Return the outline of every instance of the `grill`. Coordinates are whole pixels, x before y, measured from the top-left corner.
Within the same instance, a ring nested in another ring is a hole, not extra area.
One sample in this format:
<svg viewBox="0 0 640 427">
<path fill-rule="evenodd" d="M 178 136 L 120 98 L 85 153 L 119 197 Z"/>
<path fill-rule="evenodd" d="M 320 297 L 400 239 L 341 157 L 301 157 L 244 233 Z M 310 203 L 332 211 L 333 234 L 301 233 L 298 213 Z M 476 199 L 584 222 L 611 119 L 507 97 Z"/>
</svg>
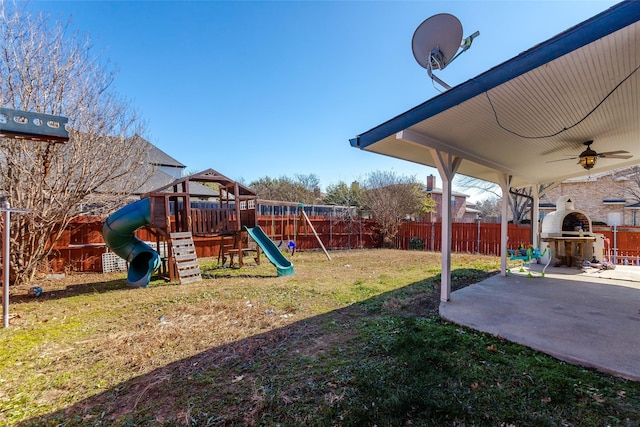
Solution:
<svg viewBox="0 0 640 427">
<path fill-rule="evenodd" d="M 574 200 L 569 196 L 561 196 L 556 203 L 556 211 L 550 213 L 544 217 L 541 227 L 541 235 L 542 249 L 549 247 L 552 252 L 552 256 L 557 259 L 556 266 L 564 265 L 581 267 L 584 261 L 592 261 L 594 257 L 600 261 L 604 250 L 603 235 L 592 233 L 592 221 L 587 214 L 574 208 Z"/>
</svg>

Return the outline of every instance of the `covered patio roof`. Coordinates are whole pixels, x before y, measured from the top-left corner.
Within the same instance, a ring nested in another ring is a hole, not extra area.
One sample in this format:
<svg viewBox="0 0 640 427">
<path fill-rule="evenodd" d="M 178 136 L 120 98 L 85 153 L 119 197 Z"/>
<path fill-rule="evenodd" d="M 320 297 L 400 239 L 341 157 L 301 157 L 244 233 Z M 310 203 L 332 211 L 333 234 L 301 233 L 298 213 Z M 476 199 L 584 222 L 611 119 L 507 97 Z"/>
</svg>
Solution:
<svg viewBox="0 0 640 427">
<path fill-rule="evenodd" d="M 511 177 L 510 186 L 514 188 L 560 181 L 590 173 L 577 164 L 577 156 L 586 148 L 582 143 L 592 139 L 595 152 L 626 151 L 633 157 L 629 159 L 599 158 L 591 172 L 596 173 L 637 164 L 640 158 L 640 2 L 628 1 L 620 3 L 598 15 L 447 91 L 350 140 L 352 147 L 430 166 L 437 166 L 433 149 L 445 152 L 460 160 L 457 173 L 497 183 L 504 174 Z"/>
<path fill-rule="evenodd" d="M 531 187 L 533 196 L 533 217 L 537 218 L 539 184 L 558 183 L 569 178 L 640 164 L 640 1 L 624 1 L 503 63 L 349 140 L 353 147 L 437 168 L 442 179 L 444 200 L 450 199 L 453 179 L 457 173 L 499 184 L 504 195 L 512 188 Z M 451 285 L 451 207 L 446 203 L 442 205 L 442 272 L 441 301 L 449 301 Z M 592 149 L 598 152 L 624 151 L 632 157 L 626 159 L 600 158 L 589 172 L 578 164 L 578 155 L 586 149 L 585 141 L 593 141 Z M 507 204 L 503 202 L 501 232 L 501 275 L 506 275 L 507 231 Z M 533 221 L 533 244 L 537 247 L 538 223 Z"/>
</svg>

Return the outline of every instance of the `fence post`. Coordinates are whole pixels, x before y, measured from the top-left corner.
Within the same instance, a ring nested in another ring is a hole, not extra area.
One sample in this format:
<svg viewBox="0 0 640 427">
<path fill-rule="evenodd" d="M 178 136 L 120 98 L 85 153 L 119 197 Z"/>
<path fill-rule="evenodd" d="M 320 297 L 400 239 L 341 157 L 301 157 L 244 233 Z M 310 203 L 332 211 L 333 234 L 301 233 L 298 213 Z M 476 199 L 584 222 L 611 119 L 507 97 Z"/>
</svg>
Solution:
<svg viewBox="0 0 640 427">
<path fill-rule="evenodd" d="M 333 249 L 332 243 L 332 235 L 333 215 L 333 211 L 331 211 L 329 217 L 330 227 L 329 232 L 330 236 L 329 237 L 329 248 L 332 249 Z"/>
<path fill-rule="evenodd" d="M 431 225 L 431 231 L 430 242 L 430 246 L 432 253 L 435 249 L 435 224 L 432 220 Z"/>
<path fill-rule="evenodd" d="M 617 264 L 617 226 L 618 225 L 614 224 L 613 229 L 613 264 Z"/>
</svg>

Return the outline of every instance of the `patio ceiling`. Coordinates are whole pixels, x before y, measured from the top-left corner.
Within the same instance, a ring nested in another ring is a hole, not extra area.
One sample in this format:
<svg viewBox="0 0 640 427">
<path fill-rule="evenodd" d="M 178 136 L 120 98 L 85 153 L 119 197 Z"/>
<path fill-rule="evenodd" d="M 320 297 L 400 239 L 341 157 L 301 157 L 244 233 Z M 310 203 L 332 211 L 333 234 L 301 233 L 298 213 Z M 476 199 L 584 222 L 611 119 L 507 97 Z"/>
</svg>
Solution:
<svg viewBox="0 0 640 427">
<path fill-rule="evenodd" d="M 434 167 L 433 149 L 450 153 L 462 159 L 457 173 L 496 183 L 501 175 L 512 175 L 511 187 L 519 187 L 561 181 L 565 179 L 640 164 L 640 2 L 623 2 L 494 68 L 433 98 L 414 108 L 352 139 L 350 144 L 357 148 Z M 597 153 L 623 150 L 629 152 L 631 159 L 599 158 L 594 168 L 587 172 L 577 162 L 577 156 L 586 148 L 582 142 L 594 140 L 592 147 Z"/>
</svg>

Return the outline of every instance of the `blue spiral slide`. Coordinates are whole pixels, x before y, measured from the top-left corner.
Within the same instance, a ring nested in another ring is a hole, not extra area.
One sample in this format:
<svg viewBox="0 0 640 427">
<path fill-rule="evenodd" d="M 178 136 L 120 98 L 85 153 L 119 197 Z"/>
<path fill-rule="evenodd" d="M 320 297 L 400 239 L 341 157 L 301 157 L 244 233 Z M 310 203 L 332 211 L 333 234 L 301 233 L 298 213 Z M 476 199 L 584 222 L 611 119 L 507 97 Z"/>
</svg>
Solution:
<svg viewBox="0 0 640 427">
<path fill-rule="evenodd" d="M 106 244 L 113 252 L 128 262 L 129 266 L 127 280 L 129 285 L 135 287 L 148 287 L 151 276 L 160 266 L 160 257 L 158 253 L 134 235 L 135 230 L 150 223 L 150 200 L 146 198 L 123 207 L 108 217 L 103 225 L 102 234 Z"/>
</svg>

